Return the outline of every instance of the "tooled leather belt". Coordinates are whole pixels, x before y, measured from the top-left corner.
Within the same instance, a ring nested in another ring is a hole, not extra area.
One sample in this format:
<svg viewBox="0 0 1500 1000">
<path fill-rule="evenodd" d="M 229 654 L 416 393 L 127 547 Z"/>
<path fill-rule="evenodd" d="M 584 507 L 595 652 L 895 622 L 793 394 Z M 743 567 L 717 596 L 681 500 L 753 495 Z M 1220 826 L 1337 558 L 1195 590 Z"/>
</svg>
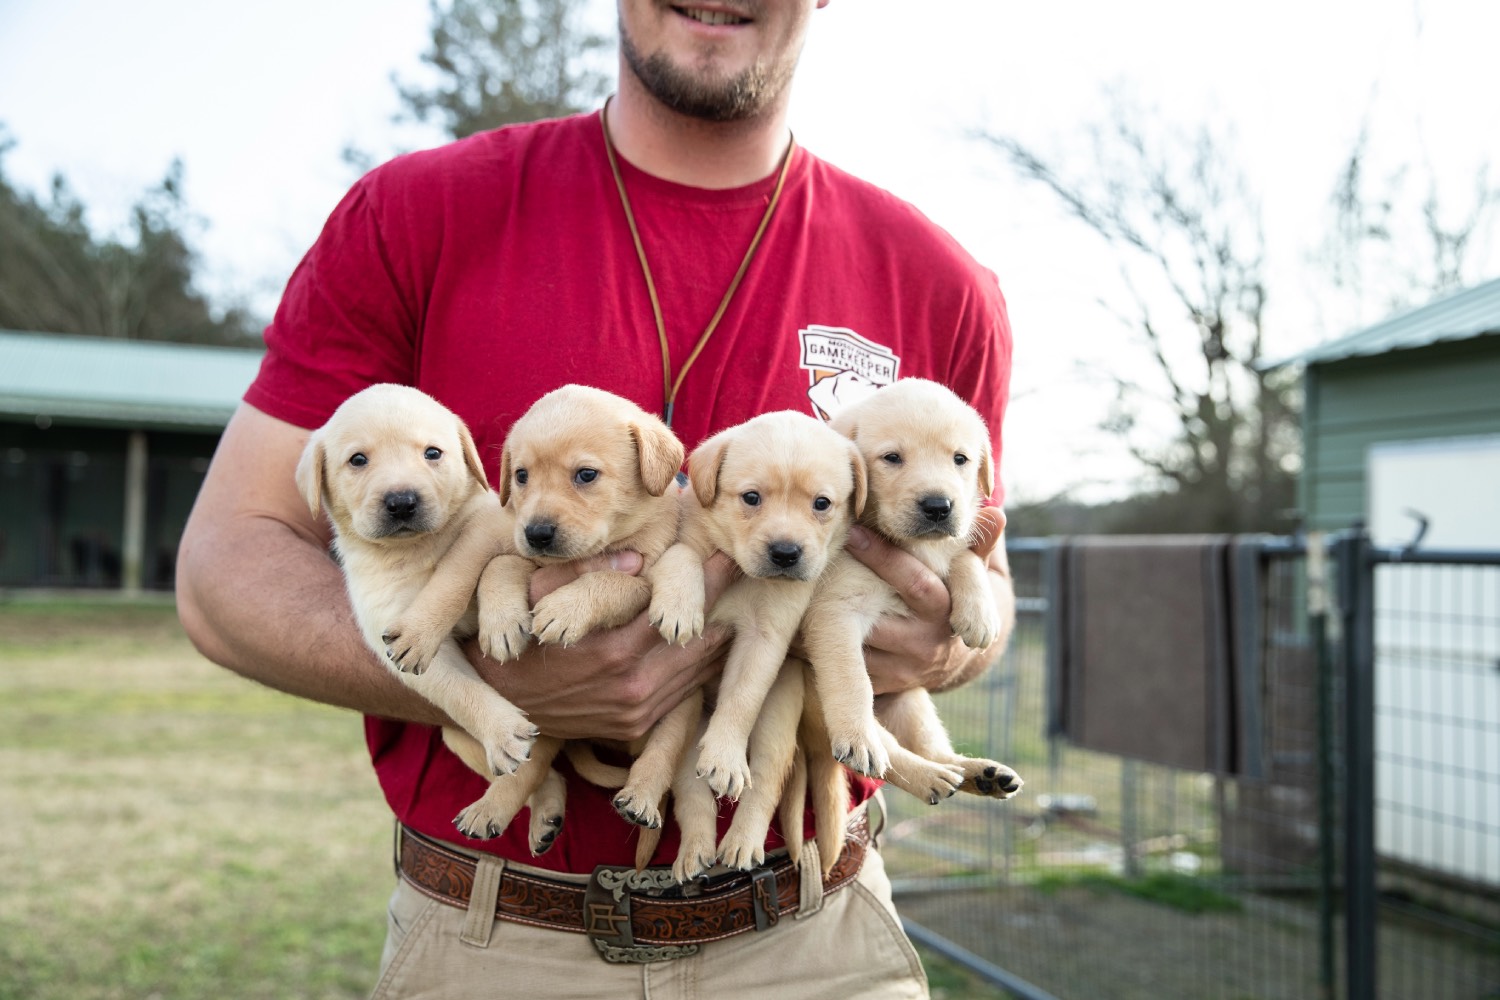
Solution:
<svg viewBox="0 0 1500 1000">
<path fill-rule="evenodd" d="M 505 868 L 498 887 L 495 916 L 499 919 L 588 935 L 607 960 L 632 962 L 661 960 L 695 952 L 698 945 L 752 930 L 764 930 L 799 908 L 802 893 L 798 864 L 786 858 L 748 872 L 725 875 L 706 883 L 678 886 L 671 878 L 670 869 L 598 866 L 587 884 L 558 881 Z M 475 888 L 476 860 L 402 826 L 398 851 L 398 871 L 413 887 L 433 899 L 466 909 Z M 850 883 L 859 873 L 870 838 L 866 810 L 858 810 L 850 819 L 846 842 L 834 867 L 823 880 L 822 893 L 826 895 Z"/>
</svg>

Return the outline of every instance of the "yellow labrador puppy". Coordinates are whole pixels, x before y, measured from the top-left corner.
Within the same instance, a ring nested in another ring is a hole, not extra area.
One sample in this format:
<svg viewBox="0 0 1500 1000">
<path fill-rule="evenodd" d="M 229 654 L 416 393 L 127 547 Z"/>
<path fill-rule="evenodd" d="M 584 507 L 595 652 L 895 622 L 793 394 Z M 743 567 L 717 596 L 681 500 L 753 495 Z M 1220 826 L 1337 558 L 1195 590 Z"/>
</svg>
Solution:
<svg viewBox="0 0 1500 1000">
<path fill-rule="evenodd" d="M 746 750 L 765 701 L 781 673 L 787 650 L 830 557 L 839 550 L 865 499 L 865 465 L 851 442 L 813 417 L 790 411 L 765 414 L 709 438 L 694 451 L 689 462 L 689 480 L 698 503 L 687 507 L 679 541 L 657 563 L 649 617 L 668 641 L 683 641 L 702 632 L 705 618 L 727 624 L 734 634 L 711 716 L 700 742 L 696 770 L 717 796 L 738 799 L 754 780 Z M 706 613 L 702 564 L 717 548 L 730 556 L 743 574 Z"/>
<path fill-rule="evenodd" d="M 375 385 L 352 396 L 309 439 L 296 469 L 296 482 L 315 517 L 326 508 L 354 612 L 366 643 L 411 687 L 448 714 L 464 731 L 445 729 L 445 736 L 470 766 L 493 779 L 511 775 L 528 757 L 539 733 L 523 713 L 478 677 L 456 640 L 476 633 L 477 612 L 468 599 L 422 654 L 404 658 L 387 656 L 388 623 L 396 619 L 414 600 L 464 536 L 494 538 L 505 532 L 494 527 L 507 517 L 487 483 L 471 434 L 457 416 L 420 390 L 400 385 Z"/>
<path fill-rule="evenodd" d="M 969 548 L 977 511 L 995 486 L 990 440 L 982 417 L 946 387 L 924 380 L 905 378 L 838 412 L 831 426 L 851 438 L 868 468 L 869 486 L 861 523 L 922 561 L 947 584 L 952 604 L 950 625 L 969 648 L 984 649 L 1003 639 L 1003 622 L 995 608 L 984 561 Z M 855 771 L 887 780 L 932 804 L 960 789 L 1004 799 L 1020 789 L 1022 780 L 1006 765 L 955 753 L 925 689 L 874 697 L 862 654 L 864 640 L 881 616 L 911 614 L 895 590 L 853 557 L 843 554 L 830 566 L 802 624 L 804 648 L 809 659 L 834 756 Z"/>
</svg>

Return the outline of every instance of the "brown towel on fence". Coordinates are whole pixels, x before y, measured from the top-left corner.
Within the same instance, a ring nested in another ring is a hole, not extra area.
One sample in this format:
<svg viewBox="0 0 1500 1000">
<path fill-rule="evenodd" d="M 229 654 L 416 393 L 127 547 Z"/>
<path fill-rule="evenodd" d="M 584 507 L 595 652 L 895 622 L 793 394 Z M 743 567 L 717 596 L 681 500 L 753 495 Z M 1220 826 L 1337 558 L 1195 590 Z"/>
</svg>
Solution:
<svg viewBox="0 0 1500 1000">
<path fill-rule="evenodd" d="M 1235 769 L 1236 746 L 1228 536 L 1077 537 L 1060 542 L 1053 570 L 1054 658 L 1052 729 L 1079 747 L 1187 769 L 1228 773 Z"/>
</svg>

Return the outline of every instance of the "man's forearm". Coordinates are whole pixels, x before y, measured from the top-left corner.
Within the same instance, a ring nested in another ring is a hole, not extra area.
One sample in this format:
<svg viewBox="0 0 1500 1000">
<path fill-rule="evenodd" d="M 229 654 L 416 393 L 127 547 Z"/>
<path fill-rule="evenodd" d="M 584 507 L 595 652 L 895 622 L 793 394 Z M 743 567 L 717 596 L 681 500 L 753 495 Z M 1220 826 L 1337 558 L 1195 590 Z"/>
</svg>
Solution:
<svg viewBox="0 0 1500 1000">
<path fill-rule="evenodd" d="M 383 666 L 359 635 L 339 570 L 321 547 L 270 517 L 244 516 L 211 532 L 187 532 L 179 559 L 177 593 L 179 616 L 192 642 L 207 658 L 257 682 L 297 696 L 374 715 L 440 725 L 445 717 Z"/>
</svg>

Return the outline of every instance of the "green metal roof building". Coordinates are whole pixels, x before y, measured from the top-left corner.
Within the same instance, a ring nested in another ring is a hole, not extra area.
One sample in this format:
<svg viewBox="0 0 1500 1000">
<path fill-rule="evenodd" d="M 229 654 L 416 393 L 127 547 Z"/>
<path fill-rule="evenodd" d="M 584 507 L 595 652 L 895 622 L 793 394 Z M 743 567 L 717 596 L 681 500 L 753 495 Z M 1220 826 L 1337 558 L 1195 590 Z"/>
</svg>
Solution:
<svg viewBox="0 0 1500 1000">
<path fill-rule="evenodd" d="M 171 588 L 178 539 L 219 436 L 257 370 L 264 351 L 0 331 L 0 511 L 0 587 L 118 587 L 128 591 Z"/>
<path fill-rule="evenodd" d="M 1500 436 L 1500 279 L 1452 295 L 1322 345 L 1280 363 L 1305 364 L 1304 468 L 1299 491 L 1309 530 L 1338 530 L 1369 518 L 1369 471 L 1372 449 L 1397 442 L 1435 442 Z"/>
</svg>

